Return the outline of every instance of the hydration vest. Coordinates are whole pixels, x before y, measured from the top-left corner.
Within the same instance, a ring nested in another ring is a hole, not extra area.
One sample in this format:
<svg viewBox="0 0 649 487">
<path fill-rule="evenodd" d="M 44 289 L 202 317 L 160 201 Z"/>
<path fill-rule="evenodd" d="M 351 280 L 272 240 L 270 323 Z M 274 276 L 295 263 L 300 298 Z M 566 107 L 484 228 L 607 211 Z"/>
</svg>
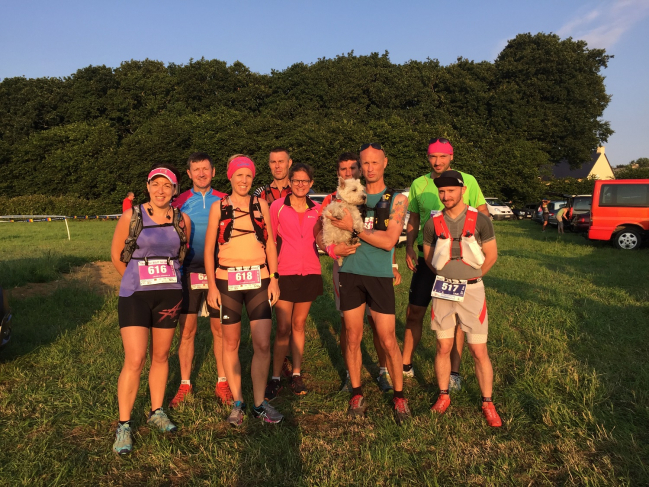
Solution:
<svg viewBox="0 0 649 487">
<path fill-rule="evenodd" d="M 395 189 L 388 188 L 374 207 L 368 207 L 366 204 L 359 208 L 363 220 L 364 222 L 368 211 L 374 211 L 373 225 L 373 229 L 382 231 L 386 231 L 388 226 L 390 215 L 392 201 L 395 194 Z"/>
<path fill-rule="evenodd" d="M 437 238 L 434 254 L 432 260 L 433 267 L 438 271 L 442 269 L 450 260 L 460 260 L 465 264 L 477 269 L 481 267 L 485 259 L 483 252 L 475 237 L 475 231 L 478 215 L 478 210 L 469 206 L 466 212 L 463 228 L 459 238 L 452 237 L 444 218 L 444 213 L 440 212 L 433 217 L 434 228 Z M 460 244 L 460 257 L 451 257 L 453 240 L 459 240 Z"/>
<path fill-rule="evenodd" d="M 273 188 L 270 184 L 263 186 L 261 193 L 264 195 L 263 197 L 267 202 L 270 207 L 272 202 L 285 196 L 291 193 L 291 189 L 290 186 L 281 189 L 277 188 Z"/>
<path fill-rule="evenodd" d="M 140 205 L 132 206 L 132 214 L 129 225 L 129 233 L 120 257 L 121 262 L 127 263 L 130 261 L 135 250 L 139 248 L 137 244 L 137 239 L 144 228 L 150 228 L 172 226 L 174 227 L 180 239 L 180 245 L 178 255 L 171 260 L 177 260 L 182 264 L 187 252 L 187 237 L 185 231 L 185 226 L 181 211 L 177 208 L 173 207 L 173 218 L 171 223 L 158 224 L 154 225 L 144 226 Z M 155 256 L 151 256 L 146 259 L 155 258 Z M 144 260 L 144 258 L 135 258 L 138 260 Z"/>
<path fill-rule="evenodd" d="M 221 215 L 217 237 L 218 244 L 224 244 L 228 242 L 233 238 L 252 233 L 254 233 L 256 238 L 264 247 L 268 238 L 268 232 L 261 210 L 258 198 L 254 196 L 250 196 L 250 202 L 249 211 L 239 216 L 234 217 L 234 208 L 232 204 L 229 204 L 229 196 L 222 199 L 220 203 Z M 250 216 L 252 222 L 253 230 L 247 230 L 239 229 L 234 227 L 234 220 L 247 216 L 246 215 Z M 241 233 L 232 237 L 233 229 Z M 256 212 L 259 216 L 255 216 Z"/>
</svg>

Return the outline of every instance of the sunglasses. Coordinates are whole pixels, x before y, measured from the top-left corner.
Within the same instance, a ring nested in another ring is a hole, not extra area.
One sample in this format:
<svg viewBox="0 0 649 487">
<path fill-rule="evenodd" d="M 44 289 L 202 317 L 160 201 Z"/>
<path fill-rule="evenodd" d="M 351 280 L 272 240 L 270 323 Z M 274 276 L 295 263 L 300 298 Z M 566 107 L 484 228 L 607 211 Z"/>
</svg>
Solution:
<svg viewBox="0 0 649 487">
<path fill-rule="evenodd" d="M 381 145 L 382 144 L 376 143 L 367 143 L 360 146 L 359 152 L 361 152 L 365 150 L 370 147 L 376 150 L 380 150 L 382 151 L 384 150 Z"/>
<path fill-rule="evenodd" d="M 428 145 L 434 144 L 435 143 L 439 141 L 440 143 L 445 144 L 450 144 L 450 142 L 448 139 L 444 138 L 433 138 L 429 140 Z"/>
</svg>

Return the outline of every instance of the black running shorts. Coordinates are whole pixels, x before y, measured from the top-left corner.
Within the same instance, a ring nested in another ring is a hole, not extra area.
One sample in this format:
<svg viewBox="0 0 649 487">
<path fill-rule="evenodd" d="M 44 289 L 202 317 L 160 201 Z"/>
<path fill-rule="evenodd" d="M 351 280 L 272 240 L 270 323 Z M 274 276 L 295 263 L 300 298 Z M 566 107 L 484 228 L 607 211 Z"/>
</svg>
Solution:
<svg viewBox="0 0 649 487">
<path fill-rule="evenodd" d="M 416 272 L 413 273 L 409 292 L 409 304 L 426 308 L 429 304 L 431 300 L 431 294 L 436 276 L 431 269 L 427 266 L 423 257 L 419 257 L 417 263 Z"/>
<path fill-rule="evenodd" d="M 365 304 L 371 307 L 372 311 L 384 314 L 395 314 L 395 296 L 393 284 L 393 278 L 366 276 L 343 272 L 339 272 L 340 309 L 342 312 L 358 308 L 360 305 Z"/>
<path fill-rule="evenodd" d="M 219 290 L 221 298 L 221 311 L 220 316 L 222 325 L 235 324 L 240 322 L 242 318 L 242 308 L 245 301 L 246 310 L 250 321 L 266 319 L 272 319 L 272 310 L 268 297 L 268 286 L 271 278 L 266 278 L 261 280 L 261 288 L 249 290 L 231 291 L 228 290 L 228 281 L 221 279 L 216 279 L 217 289 Z"/>
<path fill-rule="evenodd" d="M 182 291 L 178 289 L 166 290 L 136 291 L 131 296 L 125 297 L 120 296 L 118 302 L 118 319 L 120 328 L 132 326 L 138 326 L 150 328 L 159 328 L 170 329 L 176 327 L 180 315 L 182 303 Z"/>
<path fill-rule="evenodd" d="M 181 309 L 181 314 L 198 314 L 203 300 L 206 300 L 207 294 L 207 289 L 191 289 L 189 272 L 182 276 L 181 282 L 182 282 L 183 301 Z M 219 318 L 219 310 L 213 308 L 207 304 L 207 307 L 209 312 L 210 318 Z"/>
<path fill-rule="evenodd" d="M 309 275 L 283 275 L 279 277 L 280 299 L 284 301 L 296 303 L 305 302 L 313 302 L 319 296 L 323 294 L 323 287 L 322 276 L 319 274 L 311 274 Z"/>
</svg>

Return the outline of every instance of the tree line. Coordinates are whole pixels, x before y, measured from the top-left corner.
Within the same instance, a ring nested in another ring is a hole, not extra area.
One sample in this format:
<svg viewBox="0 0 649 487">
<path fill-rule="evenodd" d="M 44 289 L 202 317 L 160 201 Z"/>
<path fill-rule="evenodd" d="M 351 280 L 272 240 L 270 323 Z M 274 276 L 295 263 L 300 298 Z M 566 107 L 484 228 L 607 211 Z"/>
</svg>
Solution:
<svg viewBox="0 0 649 487">
<path fill-rule="evenodd" d="M 297 63 L 284 70 L 259 75 L 238 61 L 230 65 L 220 60 L 191 60 L 185 65 L 148 60 L 123 62 L 119 67 L 88 66 L 65 78 L 6 78 L 0 84 L 0 194 L 8 198 L 27 195 L 72 196 L 81 200 L 101 200 L 106 212 L 117 210 L 127 191 L 143 192 L 145 175 L 153 162 L 171 162 L 182 168 L 189 153 L 202 150 L 214 156 L 217 169 L 214 187 L 228 189 L 225 166 L 228 155 L 245 152 L 257 162 L 259 184 L 271 180 L 266 162 L 269 149 L 277 145 L 290 148 L 294 161 L 309 163 L 315 168 L 315 190 L 328 191 L 335 189 L 335 159 L 342 151 L 355 150 L 366 141 L 382 142 L 390 159 L 385 179 L 392 187 L 405 187 L 430 169 L 425 154 L 429 137 L 449 137 L 455 148 L 454 167 L 477 176 L 485 194 L 523 203 L 539 198 L 547 188 L 538 179 L 540 168 L 565 158 L 575 167 L 590 159 L 591 151 L 608 139 L 613 130 L 600 118 L 610 99 L 601 73 L 610 58 L 603 49 L 590 49 L 585 42 L 543 33 L 527 34 L 512 38 L 494 61 L 475 62 L 462 58 L 445 67 L 435 59 L 394 64 L 387 53 L 358 56 L 351 53 L 309 64 Z"/>
</svg>

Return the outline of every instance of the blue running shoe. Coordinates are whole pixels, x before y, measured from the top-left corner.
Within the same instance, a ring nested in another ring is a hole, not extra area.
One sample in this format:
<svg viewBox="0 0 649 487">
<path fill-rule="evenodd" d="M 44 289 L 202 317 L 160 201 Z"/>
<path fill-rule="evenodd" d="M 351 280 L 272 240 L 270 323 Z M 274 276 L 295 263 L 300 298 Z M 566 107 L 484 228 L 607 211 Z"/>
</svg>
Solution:
<svg viewBox="0 0 649 487">
<path fill-rule="evenodd" d="M 132 450 L 133 442 L 131 429 L 130 424 L 127 422 L 123 424 L 118 424 L 115 441 L 113 445 L 113 451 L 121 455 L 129 454 Z"/>
<path fill-rule="evenodd" d="M 177 427 L 170 420 L 161 407 L 150 414 L 147 423 L 152 425 L 156 427 L 159 431 L 164 432 L 177 432 Z"/>
<path fill-rule="evenodd" d="M 266 401 L 264 400 L 260 406 L 253 408 L 253 414 L 255 418 L 261 418 L 264 422 L 273 424 L 280 423 L 284 418 L 282 414 L 281 414 Z"/>
</svg>

